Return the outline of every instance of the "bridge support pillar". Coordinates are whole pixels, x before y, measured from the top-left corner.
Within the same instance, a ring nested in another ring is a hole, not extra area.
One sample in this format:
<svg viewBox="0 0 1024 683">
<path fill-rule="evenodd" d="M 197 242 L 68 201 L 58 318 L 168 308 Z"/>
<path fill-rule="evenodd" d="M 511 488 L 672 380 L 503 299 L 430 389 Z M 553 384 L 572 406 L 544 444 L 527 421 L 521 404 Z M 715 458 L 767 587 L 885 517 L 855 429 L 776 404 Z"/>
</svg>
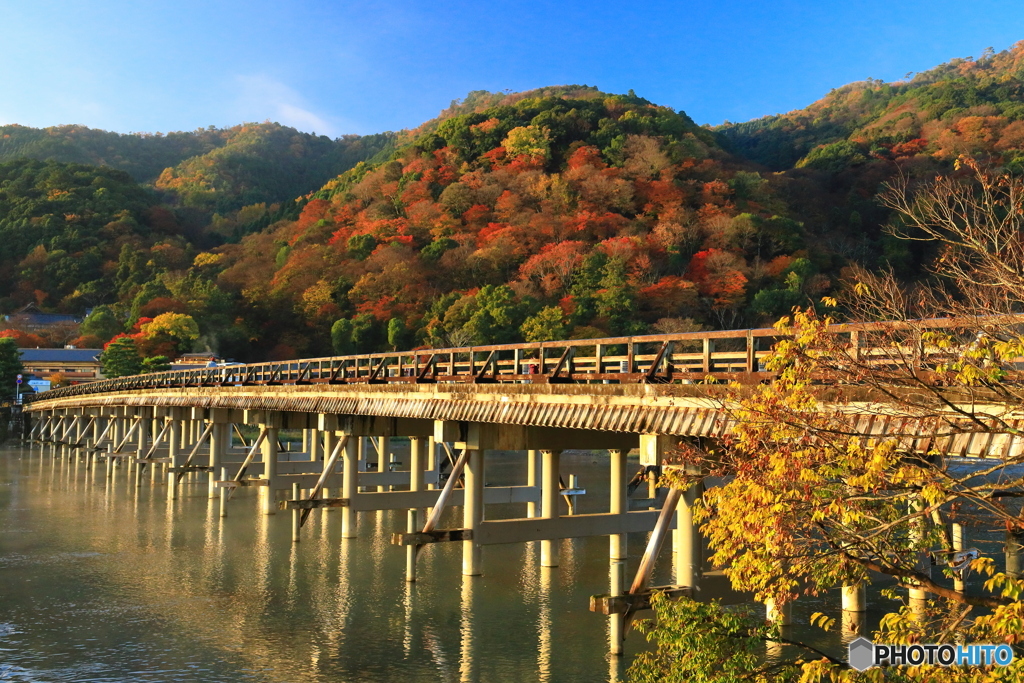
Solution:
<svg viewBox="0 0 1024 683">
<path fill-rule="evenodd" d="M 927 606 L 927 590 L 912 588 L 909 592 L 909 601 L 912 613 L 919 619 L 925 619 Z M 916 542 L 921 542 L 926 532 L 924 518 L 918 517 L 911 521 L 911 538 Z M 931 559 L 927 552 L 920 552 L 918 560 L 917 570 L 927 576 L 931 577 Z M 926 503 L 920 496 L 911 501 L 911 513 L 920 512 L 925 509 Z"/>
<path fill-rule="evenodd" d="M 958 523 L 952 523 L 951 528 L 952 545 L 954 551 L 962 551 L 966 549 L 967 540 L 964 527 Z M 962 592 L 965 591 L 964 572 L 958 571 L 954 573 L 954 590 Z"/>
<path fill-rule="evenodd" d="M 610 490 L 609 511 L 613 514 L 623 514 L 628 512 L 627 467 L 627 451 L 619 449 L 609 450 L 610 460 Z M 609 584 L 610 595 L 620 595 L 625 592 L 626 584 L 628 549 L 628 536 L 624 534 L 614 534 L 609 536 L 609 557 L 610 561 Z M 625 614 L 610 614 L 609 619 L 609 648 L 610 654 L 617 656 L 624 654 Z"/>
<path fill-rule="evenodd" d="M 855 585 L 841 587 L 841 598 L 842 610 L 845 612 L 865 612 L 867 608 L 866 589 L 866 585 L 862 583 Z"/>
<path fill-rule="evenodd" d="M 410 491 L 419 491 L 424 489 L 424 468 L 427 452 L 430 444 L 428 437 L 410 437 Z M 406 546 L 406 581 L 411 582 L 416 581 L 416 561 L 417 549 L 415 545 Z M 407 515 L 407 531 L 413 533 L 419 530 L 418 525 L 419 509 L 409 509 Z"/>
<path fill-rule="evenodd" d="M 137 461 L 139 457 L 144 457 L 147 451 L 150 438 L 151 419 L 144 413 L 140 416 L 136 434 L 137 438 L 137 453 L 133 459 L 134 477 L 136 487 L 141 486 L 142 474 L 141 463 Z"/>
<path fill-rule="evenodd" d="M 438 473 L 438 446 L 433 436 L 427 436 L 427 457 L 426 472 Z M 437 484 L 433 483 L 428 483 L 425 488 L 433 490 L 437 488 Z M 431 478 L 435 481 L 439 481 L 439 477 L 436 476 Z"/>
<path fill-rule="evenodd" d="M 211 469 L 208 474 L 208 498 L 215 498 L 221 495 L 216 486 L 217 476 L 221 469 L 230 435 L 230 425 L 226 422 L 218 421 L 215 417 L 209 438 L 209 460 L 208 464 Z"/>
<path fill-rule="evenodd" d="M 278 456 L 278 443 L 279 429 L 273 426 L 261 425 L 261 429 L 265 429 L 267 434 L 261 446 L 264 468 L 263 478 L 267 480 L 266 495 L 263 500 L 263 514 L 272 515 L 276 513 L 277 460 Z"/>
<path fill-rule="evenodd" d="M 842 630 L 844 637 L 852 640 L 855 636 L 863 635 L 866 629 L 866 613 L 867 607 L 866 584 L 862 583 L 855 585 L 841 587 L 841 600 L 842 612 L 841 616 Z"/>
<path fill-rule="evenodd" d="M 311 429 L 304 432 L 307 445 L 307 452 L 311 461 L 317 461 L 321 459 L 321 449 L 323 441 L 322 433 L 316 429 Z"/>
<path fill-rule="evenodd" d="M 1012 578 L 1019 579 L 1024 578 L 1024 531 L 1018 529 L 1006 530 L 1005 553 L 1005 562 L 1006 574 Z"/>
<path fill-rule="evenodd" d="M 484 456 L 484 450 L 476 449 L 470 451 L 468 462 L 465 471 L 464 527 L 472 533 L 479 528 L 479 524 L 483 519 Z M 462 574 L 468 576 L 474 576 L 482 574 L 482 548 L 475 539 L 463 541 L 463 563 Z"/>
<path fill-rule="evenodd" d="M 696 592 L 699 588 L 702 571 L 702 544 L 698 526 L 695 522 L 693 514 L 695 505 L 703 494 L 703 480 L 694 483 L 683 492 L 677 511 L 677 526 L 674 532 L 674 566 L 676 584 L 691 587 Z M 686 473 L 700 476 L 699 466 L 686 466 Z"/>
<path fill-rule="evenodd" d="M 183 459 L 181 456 L 181 421 L 176 410 L 172 409 L 170 417 L 170 422 L 168 438 L 168 456 L 171 462 L 167 477 L 168 493 L 169 498 L 173 500 L 178 498 L 177 484 L 178 468 L 183 465 Z"/>
<path fill-rule="evenodd" d="M 527 485 L 536 488 L 538 484 L 538 466 L 540 455 L 538 450 L 527 450 Z M 527 518 L 534 518 L 538 516 L 538 504 L 534 501 L 527 502 Z"/>
<path fill-rule="evenodd" d="M 552 519 L 559 517 L 558 500 L 561 489 L 559 479 L 561 450 L 541 450 L 542 457 L 541 492 L 542 503 L 541 518 Z M 558 551 L 559 539 L 541 540 L 541 567 L 557 567 L 559 563 L 559 556 Z"/>
<path fill-rule="evenodd" d="M 377 439 L 378 454 L 377 452 L 377 472 L 380 473 L 388 472 L 390 469 L 390 439 L 386 436 L 382 436 Z M 390 490 L 391 486 L 382 486 L 377 487 L 378 492 L 384 492 Z"/>
<path fill-rule="evenodd" d="M 341 497 L 353 501 L 357 495 L 358 479 L 358 459 L 360 447 L 360 439 L 353 435 L 349 434 L 342 456 L 343 460 L 342 483 Z M 357 534 L 357 512 L 349 506 L 341 508 L 342 527 L 341 534 L 342 538 L 355 538 Z"/>
<path fill-rule="evenodd" d="M 792 601 L 786 603 L 781 607 L 776 604 L 774 600 L 768 599 L 765 604 L 766 606 L 766 619 L 776 623 L 781 626 L 787 627 L 792 625 Z"/>
</svg>

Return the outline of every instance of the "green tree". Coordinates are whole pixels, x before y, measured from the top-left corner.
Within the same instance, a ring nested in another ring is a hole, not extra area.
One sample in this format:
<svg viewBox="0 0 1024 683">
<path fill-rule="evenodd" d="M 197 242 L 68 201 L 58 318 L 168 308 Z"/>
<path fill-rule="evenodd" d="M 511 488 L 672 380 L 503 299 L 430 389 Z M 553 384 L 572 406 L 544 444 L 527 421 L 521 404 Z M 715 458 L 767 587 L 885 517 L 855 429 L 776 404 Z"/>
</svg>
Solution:
<svg viewBox="0 0 1024 683">
<path fill-rule="evenodd" d="M 401 350 L 408 346 L 408 331 L 404 321 L 397 318 L 393 318 L 389 320 L 387 328 L 387 342 L 392 350 Z"/>
<path fill-rule="evenodd" d="M 166 356 L 162 355 L 158 355 L 142 359 L 141 366 L 141 371 L 144 373 L 151 373 L 167 371 L 171 369 L 170 359 Z"/>
<path fill-rule="evenodd" d="M 524 306 L 517 301 L 511 288 L 506 285 L 487 285 L 477 293 L 469 318 L 463 326 L 463 330 L 469 334 L 475 344 L 509 343 L 515 341 L 524 315 Z"/>
<path fill-rule="evenodd" d="M 83 335 L 93 335 L 105 342 L 124 330 L 123 326 L 109 306 L 102 305 L 93 309 L 90 313 L 83 321 L 80 329 Z"/>
<path fill-rule="evenodd" d="M 565 339 L 568 333 L 568 327 L 565 321 L 562 309 L 557 306 L 550 306 L 542 309 L 536 314 L 525 321 L 520 328 L 525 340 L 531 342 L 559 340 Z"/>
<path fill-rule="evenodd" d="M 16 341 L 8 337 L 1 337 L 0 342 L 0 395 L 14 395 L 16 391 L 16 376 L 23 371 L 20 355 Z"/>
<path fill-rule="evenodd" d="M 502 143 L 510 157 L 524 155 L 538 157 L 546 161 L 550 156 L 550 149 L 549 130 L 531 125 L 512 129 Z"/>
<path fill-rule="evenodd" d="M 103 373 L 107 378 L 113 378 L 139 374 L 142 369 L 142 361 L 133 339 L 127 336 L 120 336 L 109 342 L 100 356 L 100 360 Z"/>
<path fill-rule="evenodd" d="M 597 315 L 606 321 L 608 330 L 615 334 L 627 334 L 636 330 L 637 325 L 634 319 L 634 314 L 636 307 L 636 297 L 635 288 L 630 285 L 626 276 L 625 263 L 620 259 L 611 259 L 604 267 L 604 275 L 600 282 L 600 287 L 595 296 Z"/>
<path fill-rule="evenodd" d="M 331 329 L 331 339 L 333 351 L 337 355 L 350 355 L 354 353 L 353 336 L 353 322 L 345 317 L 334 322 Z"/>
</svg>

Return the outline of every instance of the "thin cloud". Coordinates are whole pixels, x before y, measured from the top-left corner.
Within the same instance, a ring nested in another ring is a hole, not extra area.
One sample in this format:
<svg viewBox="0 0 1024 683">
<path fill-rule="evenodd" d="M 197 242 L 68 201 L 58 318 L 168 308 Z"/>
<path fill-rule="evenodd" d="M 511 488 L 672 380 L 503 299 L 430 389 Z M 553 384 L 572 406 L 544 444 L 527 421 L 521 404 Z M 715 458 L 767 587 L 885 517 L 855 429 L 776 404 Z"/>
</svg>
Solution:
<svg viewBox="0 0 1024 683">
<path fill-rule="evenodd" d="M 270 119 L 306 132 L 314 132 L 331 136 L 337 135 L 336 127 L 327 120 L 310 110 L 304 99 L 298 92 L 281 82 L 264 75 L 237 76 L 240 92 L 236 103 L 242 119 L 249 121 Z"/>
</svg>

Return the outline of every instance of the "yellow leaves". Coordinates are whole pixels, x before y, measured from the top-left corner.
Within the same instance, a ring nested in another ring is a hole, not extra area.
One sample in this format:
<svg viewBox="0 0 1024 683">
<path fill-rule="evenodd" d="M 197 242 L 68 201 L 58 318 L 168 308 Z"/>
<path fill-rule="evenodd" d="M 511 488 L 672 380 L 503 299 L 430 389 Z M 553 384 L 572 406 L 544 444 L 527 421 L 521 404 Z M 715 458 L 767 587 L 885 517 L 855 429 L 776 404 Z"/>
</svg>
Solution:
<svg viewBox="0 0 1024 683">
<path fill-rule="evenodd" d="M 989 557 L 979 557 L 979 558 L 972 560 L 969 566 L 970 570 L 977 573 L 992 576 L 995 571 L 995 564 L 993 559 Z"/>
<path fill-rule="evenodd" d="M 985 590 L 991 592 L 998 592 L 1004 597 L 1013 600 L 1019 600 L 1024 593 L 1024 581 L 1012 578 L 1004 573 L 995 573 L 984 584 Z"/>
<path fill-rule="evenodd" d="M 857 282 L 853 288 L 854 292 L 857 296 L 866 297 L 871 294 L 871 288 L 865 283 L 861 282 Z"/>
<path fill-rule="evenodd" d="M 223 254 L 216 254 L 208 252 L 201 252 L 194 257 L 193 265 L 196 267 L 200 267 L 211 266 L 216 264 L 223 260 Z"/>
<path fill-rule="evenodd" d="M 921 490 L 920 495 L 929 505 L 934 506 L 946 501 L 947 496 L 946 490 L 935 482 L 928 482 Z"/>
<path fill-rule="evenodd" d="M 301 309 L 304 315 L 310 319 L 315 319 L 318 315 L 323 307 L 333 303 L 333 290 L 330 284 L 324 280 L 318 280 L 315 284 L 305 290 L 301 297 Z"/>
<path fill-rule="evenodd" d="M 810 624 L 819 628 L 827 632 L 834 626 L 836 619 L 819 612 L 814 612 L 810 618 Z"/>
<path fill-rule="evenodd" d="M 161 314 L 149 322 L 142 325 L 141 330 L 146 339 L 150 339 L 159 334 L 165 334 L 181 341 L 193 341 L 199 337 L 199 328 L 194 319 L 189 315 L 169 312 Z"/>
</svg>

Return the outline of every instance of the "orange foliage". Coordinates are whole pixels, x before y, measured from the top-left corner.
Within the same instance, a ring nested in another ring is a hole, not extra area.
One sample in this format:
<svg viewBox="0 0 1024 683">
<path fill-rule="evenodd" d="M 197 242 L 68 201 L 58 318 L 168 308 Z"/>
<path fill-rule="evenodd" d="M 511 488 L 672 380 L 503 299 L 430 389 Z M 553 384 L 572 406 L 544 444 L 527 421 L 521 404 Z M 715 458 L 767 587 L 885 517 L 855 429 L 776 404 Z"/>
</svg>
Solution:
<svg viewBox="0 0 1024 683">
<path fill-rule="evenodd" d="M 642 308 L 653 312 L 659 317 L 681 317 L 689 314 L 697 299 L 697 289 L 694 283 L 677 276 L 665 276 L 655 283 L 639 290 L 638 299 Z"/>
<path fill-rule="evenodd" d="M 41 336 L 14 329 L 7 329 L 0 332 L 0 337 L 11 338 L 15 340 L 19 348 L 48 348 L 52 345 Z"/>
</svg>

